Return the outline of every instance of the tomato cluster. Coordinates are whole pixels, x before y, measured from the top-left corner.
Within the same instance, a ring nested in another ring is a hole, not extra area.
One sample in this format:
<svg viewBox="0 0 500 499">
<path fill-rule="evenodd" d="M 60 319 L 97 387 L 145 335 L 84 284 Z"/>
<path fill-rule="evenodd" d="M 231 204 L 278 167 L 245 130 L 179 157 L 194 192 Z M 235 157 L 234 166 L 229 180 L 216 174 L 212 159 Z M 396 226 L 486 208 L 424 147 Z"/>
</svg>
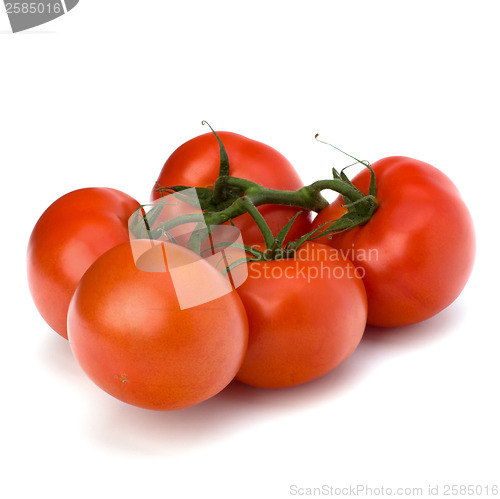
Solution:
<svg viewBox="0 0 500 499">
<path fill-rule="evenodd" d="M 367 324 L 385 327 L 413 324 L 435 315 L 458 297 L 471 273 L 475 250 L 473 221 L 456 188 L 445 175 L 428 164 L 405 157 L 384 158 L 364 170 L 351 181 L 336 173 L 334 183 L 319 182 L 305 188 L 289 160 L 267 145 L 230 132 L 206 133 L 183 144 L 168 158 L 151 193 L 152 204 L 163 196 L 162 186 L 170 186 L 172 193 L 191 187 L 208 194 L 222 188 L 223 198 L 211 201 L 212 211 L 221 209 L 216 220 L 239 228 L 244 243 L 246 279 L 235 285 L 228 265 L 221 271 L 199 252 L 171 238 L 151 238 L 151 227 L 139 237 L 130 235 L 129 222 L 138 212 L 146 220 L 144 209 L 129 195 L 110 188 L 85 188 L 65 194 L 44 212 L 32 232 L 28 249 L 28 280 L 33 300 L 43 318 L 57 333 L 68 339 L 72 352 L 83 370 L 99 387 L 124 402 L 153 410 L 175 410 L 191 406 L 214 396 L 235 380 L 260 388 L 283 388 L 309 382 L 331 371 L 351 355 L 361 340 Z M 328 185 L 338 186 L 342 195 L 328 205 L 315 190 Z M 188 306 L 181 305 L 180 287 L 186 295 L 207 296 Z M 221 174 L 222 150 L 229 159 L 231 177 Z M 370 207 L 369 216 L 360 217 L 362 205 Z M 255 210 L 241 210 L 253 201 Z"/>
</svg>

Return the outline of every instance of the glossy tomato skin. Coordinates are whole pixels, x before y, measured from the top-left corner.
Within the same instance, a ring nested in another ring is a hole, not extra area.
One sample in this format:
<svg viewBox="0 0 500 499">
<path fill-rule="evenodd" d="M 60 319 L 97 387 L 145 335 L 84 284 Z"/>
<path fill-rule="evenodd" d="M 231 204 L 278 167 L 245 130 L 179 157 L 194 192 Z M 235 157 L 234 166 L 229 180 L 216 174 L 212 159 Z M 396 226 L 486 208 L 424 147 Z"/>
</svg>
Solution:
<svg viewBox="0 0 500 499">
<path fill-rule="evenodd" d="M 72 296 L 80 279 L 89 266 L 108 249 L 129 239 L 128 228 L 128 218 L 140 206 L 137 201 L 123 192 L 109 188 L 85 188 L 70 192 L 57 200 L 44 212 L 34 227 L 29 241 L 27 255 L 27 274 L 30 291 L 37 308 L 49 326 L 63 337 L 67 339 L 67 311 Z"/>
<path fill-rule="evenodd" d="M 194 287 L 200 278 L 209 278 L 214 290 L 221 288 L 226 294 L 206 303 L 189 308 L 180 309 L 171 272 L 147 272 L 136 267 L 130 244 L 151 247 L 151 241 L 137 240 L 130 243 L 124 243 L 111 249 L 94 262 L 82 278 L 71 302 L 68 315 L 68 330 L 70 346 L 78 362 L 87 375 L 102 389 L 123 402 L 151 410 L 177 410 L 202 402 L 219 392 L 233 379 L 242 361 L 247 346 L 248 326 L 245 310 L 238 296 L 222 275 L 203 260 L 195 275 L 187 271 L 186 278 L 193 280 Z M 187 264 L 196 260 L 191 251 L 180 246 L 164 243 L 170 252 L 168 258 L 180 258 Z M 162 247 L 157 245 L 154 249 L 145 252 L 141 259 L 152 257 Z"/>
<path fill-rule="evenodd" d="M 250 180 L 268 188 L 286 190 L 296 190 L 303 187 L 303 183 L 291 163 L 280 153 L 270 146 L 235 133 L 222 131 L 217 133 L 223 143 L 228 155 L 230 167 L 230 175 Z M 164 187 L 178 185 L 197 187 L 212 187 L 218 177 L 220 162 L 219 144 L 213 133 L 206 133 L 188 141 L 175 150 L 165 163 L 151 194 L 151 201 L 162 196 L 156 189 L 159 185 Z M 274 235 L 300 210 L 293 207 L 270 205 L 264 205 L 259 208 Z M 234 224 L 241 230 L 245 244 L 253 245 L 264 242 L 262 236 L 250 215 L 246 214 L 234 219 Z M 296 239 L 310 230 L 311 213 L 304 211 L 296 220 L 287 237 L 287 241 Z"/>
<path fill-rule="evenodd" d="M 471 216 L 456 187 L 447 176 L 427 163 L 406 157 L 397 156 L 382 159 L 372 164 L 376 176 L 379 207 L 368 224 L 332 236 L 330 240 L 322 238 L 325 243 L 340 250 L 358 266 L 363 269 L 365 285 L 368 297 L 368 324 L 385 327 L 414 324 L 433 316 L 452 303 L 462 291 L 471 273 L 475 255 L 475 234 Z M 337 218 L 346 212 L 338 199 L 319 213 L 313 224 L 315 226 Z M 353 179 L 353 183 L 364 193 L 368 193 L 370 178 L 369 170 L 364 170 Z"/>
<path fill-rule="evenodd" d="M 353 264 L 342 257 L 340 253 L 325 245 L 310 242 L 303 245 L 295 259 L 254 262 L 249 265 L 249 278 L 237 289 L 247 311 L 249 323 L 249 343 L 244 362 L 236 377 L 240 381 L 260 388 L 284 388 L 306 383 L 324 375 L 336 367 L 352 354 L 361 340 L 366 326 L 367 304 L 364 286 Z"/>
</svg>

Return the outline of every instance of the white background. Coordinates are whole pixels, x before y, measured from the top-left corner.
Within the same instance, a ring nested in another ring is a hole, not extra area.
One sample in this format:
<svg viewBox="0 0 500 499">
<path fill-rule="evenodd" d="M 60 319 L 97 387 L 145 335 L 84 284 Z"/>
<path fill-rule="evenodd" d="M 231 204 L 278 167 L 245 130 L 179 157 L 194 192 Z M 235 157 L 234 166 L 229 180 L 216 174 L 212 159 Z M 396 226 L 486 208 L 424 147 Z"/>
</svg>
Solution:
<svg viewBox="0 0 500 499">
<path fill-rule="evenodd" d="M 423 487 L 452 484 L 492 485 L 500 483 L 498 384 L 500 378 L 498 308 L 498 232 L 499 146 L 498 1 L 396 1 L 182 1 L 82 0 L 73 11 L 51 23 L 13 36 L 4 11 L 0 12 L 0 149 L 2 217 L 1 244 L 1 453 L 6 459 L 1 469 L 0 496 L 11 499 L 28 497 L 75 498 L 135 497 L 174 498 L 287 498 L 296 487 L 367 485 L 371 487 Z M 407 155 L 429 162 L 447 173 L 459 187 L 475 218 L 478 243 L 476 267 L 467 287 L 455 303 L 432 320 L 406 329 L 369 331 L 357 351 L 343 366 L 316 382 L 284 391 L 264 391 L 235 384 L 207 403 L 176 413 L 148 412 L 114 400 L 89 382 L 73 359 L 68 344 L 44 323 L 31 301 L 26 283 L 25 254 L 30 231 L 45 208 L 60 196 L 73 189 L 90 186 L 115 186 L 144 203 L 166 158 L 181 143 L 208 130 L 200 124 L 205 118 L 216 128 L 234 131 L 272 145 L 290 159 L 306 182 L 328 177 L 332 165 L 343 167 L 350 160 L 314 140 L 315 133 L 362 159 L 373 161 L 388 155 Z"/>
</svg>

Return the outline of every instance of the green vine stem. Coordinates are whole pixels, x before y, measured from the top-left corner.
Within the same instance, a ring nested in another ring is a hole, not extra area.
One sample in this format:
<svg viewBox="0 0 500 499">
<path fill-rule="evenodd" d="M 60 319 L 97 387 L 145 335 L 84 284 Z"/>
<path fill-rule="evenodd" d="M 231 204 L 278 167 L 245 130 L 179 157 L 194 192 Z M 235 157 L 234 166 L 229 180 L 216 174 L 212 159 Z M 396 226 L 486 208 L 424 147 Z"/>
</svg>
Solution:
<svg viewBox="0 0 500 499">
<path fill-rule="evenodd" d="M 319 212 L 330 203 L 320 194 L 324 190 L 331 190 L 340 194 L 344 200 L 346 212 L 342 217 L 327 223 L 289 244 L 288 247 L 295 249 L 308 239 L 315 239 L 335 232 L 348 230 L 368 222 L 378 206 L 376 195 L 376 181 L 374 172 L 368 162 L 357 159 L 334 146 L 333 147 L 367 167 L 371 172 L 371 181 L 368 195 L 364 194 L 352 184 L 343 171 L 339 172 L 332 167 L 333 178 L 320 180 L 294 191 L 270 189 L 249 180 L 230 176 L 229 159 L 223 144 L 217 134 L 208 123 L 202 122 L 209 126 L 218 140 L 220 151 L 220 163 L 219 174 L 213 189 L 195 187 L 198 200 L 203 212 L 178 216 L 159 224 L 153 228 L 154 219 L 161 208 L 156 206 L 146 215 L 143 210 L 132 230 L 136 237 L 148 237 L 156 240 L 168 235 L 170 230 L 179 225 L 192 223 L 205 224 L 207 228 L 229 222 L 246 213 L 250 214 L 262 233 L 268 252 L 272 255 L 276 254 L 277 245 L 282 246 L 284 237 L 296 217 L 289 222 L 276 237 L 271 232 L 266 222 L 257 207 L 268 204 L 295 207 L 303 210 Z M 191 188 L 187 186 L 178 186 L 164 187 L 158 186 L 157 191 L 161 193 L 182 195 L 182 191 Z M 199 239 L 205 231 L 201 230 L 193 239 L 194 246 L 199 247 Z"/>
<path fill-rule="evenodd" d="M 271 242 L 274 238 L 259 221 L 263 218 L 256 208 L 262 205 L 267 204 L 291 206 L 307 210 L 318 212 L 328 206 L 328 202 L 321 194 L 322 190 L 329 189 L 339 193 L 350 202 L 347 206 L 348 212 L 342 218 L 329 224 L 321 234 L 322 235 L 339 230 L 345 230 L 366 223 L 370 219 L 377 207 L 376 198 L 372 195 L 365 195 L 350 183 L 340 179 L 321 180 L 295 191 L 283 191 L 266 188 L 248 180 L 234 177 L 219 177 L 218 181 L 230 188 L 237 188 L 239 192 L 243 191 L 242 195 L 238 197 L 226 208 L 220 211 L 204 211 L 203 216 L 206 226 L 220 225 L 232 220 L 248 212 L 253 217 L 263 234 L 266 243 Z M 151 238 L 158 239 L 165 233 L 179 225 L 196 222 L 200 223 L 200 214 L 195 213 L 178 216 L 160 224 L 149 232 Z M 314 237 L 321 237 L 317 233 Z"/>
</svg>

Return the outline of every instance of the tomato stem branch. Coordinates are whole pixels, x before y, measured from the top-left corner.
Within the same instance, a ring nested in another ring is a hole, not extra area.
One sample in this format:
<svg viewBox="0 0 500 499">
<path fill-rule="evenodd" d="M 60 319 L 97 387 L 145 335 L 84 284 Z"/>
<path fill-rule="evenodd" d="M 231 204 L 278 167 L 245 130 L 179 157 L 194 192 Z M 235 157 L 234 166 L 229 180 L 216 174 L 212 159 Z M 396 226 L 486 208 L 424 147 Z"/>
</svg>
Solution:
<svg viewBox="0 0 500 499">
<path fill-rule="evenodd" d="M 179 225 L 193 223 L 206 224 L 207 228 L 229 222 L 245 213 L 249 213 L 261 231 L 268 249 L 273 253 L 278 245 L 282 245 L 285 236 L 297 215 L 285 226 L 275 238 L 264 218 L 256 207 L 268 204 L 294 207 L 309 211 L 319 212 L 328 206 L 328 202 L 321 194 L 323 190 L 331 190 L 340 194 L 343 198 L 347 213 L 337 220 L 332 221 L 321 228 L 304 235 L 295 242 L 298 246 L 306 240 L 315 238 L 338 231 L 342 231 L 367 223 L 377 208 L 375 176 L 373 170 L 368 162 L 358 160 L 335 146 L 333 147 L 370 169 L 372 175 L 369 193 L 366 195 L 354 186 L 342 170 L 339 174 L 335 168 L 332 169 L 333 178 L 318 181 L 294 191 L 273 189 L 267 188 L 247 179 L 230 176 L 229 159 L 224 146 L 218 135 L 208 123 L 204 121 L 210 128 L 218 141 L 220 152 L 220 162 L 219 175 L 212 190 L 207 188 L 196 188 L 196 196 L 203 213 L 181 215 L 166 221 L 151 229 L 146 216 L 142 216 L 142 222 L 146 224 L 146 231 L 150 237 L 158 239 L 168 234 L 171 229 Z M 176 194 L 190 188 L 186 186 L 158 187 L 159 192 L 172 192 Z M 193 245 L 198 247 L 204 231 L 199 229 L 192 238 Z M 144 233 L 144 227 L 137 227 L 137 234 Z"/>
<path fill-rule="evenodd" d="M 245 213 L 249 213 L 260 228 L 267 246 L 271 248 L 274 237 L 257 207 L 267 204 L 290 206 L 318 212 L 328 206 L 328 201 L 321 195 L 321 191 L 328 189 L 340 193 L 348 202 L 348 212 L 337 225 L 333 224 L 328 228 L 328 232 L 332 232 L 338 229 L 344 230 L 351 227 L 365 223 L 370 219 L 377 206 L 376 198 L 371 195 L 365 195 L 349 182 L 341 179 L 329 179 L 317 181 L 296 191 L 287 191 L 265 188 L 254 182 L 244 179 L 228 176 L 221 176 L 217 181 L 220 191 L 234 201 L 225 208 L 218 211 L 212 211 L 214 207 L 210 204 L 209 200 L 202 204 L 203 214 L 188 214 L 179 216 L 163 222 L 150 231 L 152 238 L 159 238 L 166 232 L 179 225 L 204 221 L 208 227 L 225 223 Z"/>
<path fill-rule="evenodd" d="M 255 222 L 262 234 L 267 248 L 271 248 L 274 243 L 274 237 L 266 221 L 262 215 L 247 195 L 242 197 L 238 198 L 237 202 L 248 212 Z"/>
</svg>

